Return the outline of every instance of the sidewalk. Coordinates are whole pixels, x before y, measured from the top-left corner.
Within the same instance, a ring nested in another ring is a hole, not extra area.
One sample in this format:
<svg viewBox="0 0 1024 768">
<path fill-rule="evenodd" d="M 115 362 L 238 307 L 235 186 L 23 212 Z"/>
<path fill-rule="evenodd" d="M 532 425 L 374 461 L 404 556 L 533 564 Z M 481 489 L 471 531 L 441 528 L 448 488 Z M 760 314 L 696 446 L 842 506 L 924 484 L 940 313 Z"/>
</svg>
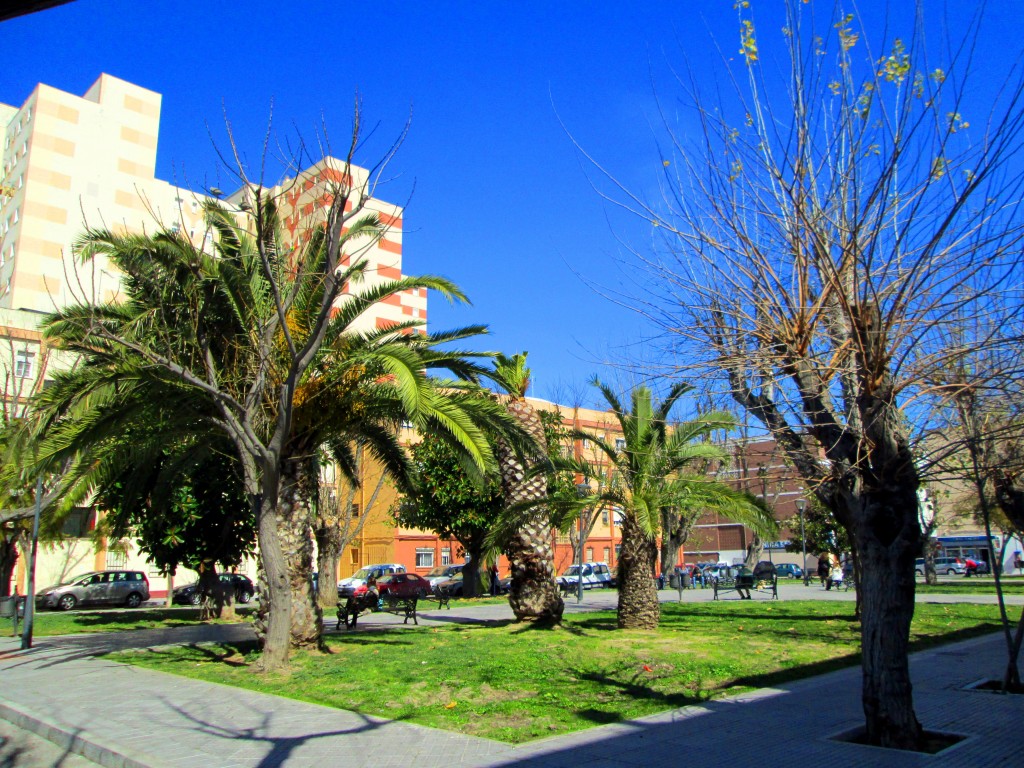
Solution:
<svg viewBox="0 0 1024 768">
<path fill-rule="evenodd" d="M 18 652 L 16 641 L 0 640 L 0 716 L 106 766 L 204 768 L 335 765 L 351 768 L 424 768 L 526 765 L 535 768 L 624 768 L 714 760 L 715 764 L 768 765 L 798 759 L 798 765 L 939 766 L 946 768 L 1022 765 L 1020 725 L 1024 720 L 1024 696 L 1006 696 L 962 689 L 966 684 L 1002 673 L 1005 649 L 998 634 L 913 655 L 911 660 L 917 714 L 927 729 L 966 735 L 966 739 L 937 758 L 837 742 L 827 737 L 862 725 L 859 667 L 794 683 L 515 747 L 509 745 L 121 665 L 95 657 L 95 653 L 125 647 L 243 638 L 250 628 L 239 625 L 40 639 L 32 651 Z"/>
</svg>

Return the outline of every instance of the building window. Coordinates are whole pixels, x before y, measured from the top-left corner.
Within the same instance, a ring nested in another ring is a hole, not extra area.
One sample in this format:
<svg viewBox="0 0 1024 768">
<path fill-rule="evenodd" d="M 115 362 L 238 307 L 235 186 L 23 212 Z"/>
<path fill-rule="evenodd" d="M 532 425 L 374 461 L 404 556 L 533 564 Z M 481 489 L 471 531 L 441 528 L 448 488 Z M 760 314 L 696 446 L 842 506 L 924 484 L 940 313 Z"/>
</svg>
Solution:
<svg viewBox="0 0 1024 768">
<path fill-rule="evenodd" d="M 127 554 L 123 551 L 107 550 L 105 557 L 105 567 L 108 569 L 116 569 L 125 568 L 127 564 Z"/>
<path fill-rule="evenodd" d="M 352 504 L 352 518 L 356 518 L 360 516 L 360 504 Z"/>
<path fill-rule="evenodd" d="M 350 563 L 353 565 L 358 565 L 360 561 L 360 556 L 358 548 L 352 548 L 350 551 Z"/>
<path fill-rule="evenodd" d="M 586 562 L 593 562 L 593 547 L 586 547 Z"/>
<path fill-rule="evenodd" d="M 603 525 L 607 526 L 609 523 L 609 513 L 607 509 L 602 509 L 601 516 L 601 520 Z"/>
<path fill-rule="evenodd" d="M 615 438 L 615 449 L 618 451 L 623 451 L 626 447 L 626 443 L 625 439 L 621 438 Z"/>
<path fill-rule="evenodd" d="M 18 378 L 30 378 L 32 374 L 32 362 L 35 355 L 27 350 L 21 350 L 16 352 L 15 367 L 15 376 Z"/>
<path fill-rule="evenodd" d="M 92 508 L 84 507 L 76 507 L 65 517 L 62 527 L 62 533 L 66 536 L 76 538 L 85 538 L 94 527 L 94 516 Z"/>
<path fill-rule="evenodd" d="M 610 548 L 608 547 L 604 547 L 603 552 L 603 560 L 604 562 L 608 562 L 610 558 Z"/>
<path fill-rule="evenodd" d="M 441 565 L 447 566 L 451 564 L 451 552 L 450 548 L 442 548 L 441 553 Z"/>
<path fill-rule="evenodd" d="M 432 568 L 434 565 L 434 550 L 431 548 L 417 548 L 415 555 L 415 568 Z"/>
</svg>

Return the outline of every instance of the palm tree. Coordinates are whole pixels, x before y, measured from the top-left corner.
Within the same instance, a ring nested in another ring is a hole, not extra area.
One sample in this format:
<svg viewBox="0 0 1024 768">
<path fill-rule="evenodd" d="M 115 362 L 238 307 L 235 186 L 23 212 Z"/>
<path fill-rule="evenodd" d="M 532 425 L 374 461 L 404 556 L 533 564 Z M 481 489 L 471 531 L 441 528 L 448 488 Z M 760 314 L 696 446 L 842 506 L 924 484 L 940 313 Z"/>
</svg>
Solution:
<svg viewBox="0 0 1024 768">
<path fill-rule="evenodd" d="M 766 534 L 775 528 L 774 518 L 750 496 L 711 479 L 704 472 L 709 463 L 724 462 L 728 453 L 707 439 L 712 433 L 733 428 L 735 420 L 726 412 L 713 412 L 669 427 L 668 416 L 679 399 L 693 388 L 683 382 L 675 384 L 661 403 L 654 403 L 650 389 L 642 385 L 631 392 L 631 408 L 627 411 L 611 389 L 595 379 L 593 383 L 598 387 L 620 425 L 624 444 L 616 445 L 585 431 L 573 431 L 574 437 L 591 441 L 607 461 L 612 477 L 603 489 L 575 502 L 579 508 L 604 504 L 616 509 L 622 517 L 622 540 L 618 563 L 618 627 L 653 630 L 659 624 L 660 610 L 654 579 L 657 556 L 657 539 L 662 509 L 672 506 L 685 516 L 697 516 L 712 509 Z M 566 461 L 564 465 L 591 477 L 603 471 L 581 462 Z"/>
<path fill-rule="evenodd" d="M 376 214 L 342 221 L 343 200 L 332 206 L 328 225 L 296 249 L 283 246 L 274 201 L 262 196 L 254 206 L 257 236 L 251 234 L 219 203 L 206 204 L 207 221 L 213 235 L 213 253 L 207 253 L 176 232 L 162 231 L 154 235 L 122 235 L 106 231 L 88 231 L 79 244 L 79 255 L 86 260 L 102 254 L 125 275 L 121 302 L 66 307 L 47 321 L 46 335 L 84 360 L 76 371 L 79 389 L 68 386 L 37 415 L 35 437 L 49 441 L 40 461 L 51 463 L 94 445 L 94 434 L 72 425 L 103 419 L 112 424 L 139 412 L 139 401 L 166 396 L 181 409 L 183 429 L 218 431 L 234 444 L 249 498 L 257 514 L 261 563 L 267 579 L 262 601 L 268 605 L 263 667 L 282 668 L 297 629 L 300 643 L 312 642 L 308 629 L 318 625 L 309 592 L 309 511 L 299 503 L 298 480 L 320 440 L 340 446 L 356 437 L 372 444 L 393 468 L 404 463 L 390 427 L 399 414 L 421 427 L 443 429 L 479 473 L 495 465 L 484 426 L 468 411 L 470 396 L 450 397 L 425 372 L 439 366 L 458 373 L 474 373 L 474 364 L 432 349 L 446 337 L 406 338 L 405 327 L 364 334 L 354 332 L 353 322 L 378 302 L 411 288 L 433 289 L 452 301 L 465 296 L 450 281 L 431 276 L 394 280 L 368 287 L 359 284 L 369 268 L 350 241 L 373 242 L 383 232 Z M 343 252 L 353 252 L 350 266 L 341 266 Z M 493 421 L 494 407 L 482 419 Z"/>
<path fill-rule="evenodd" d="M 328 330 L 328 341 L 298 388 L 293 429 L 288 448 L 289 462 L 282 468 L 281 511 L 294 516 L 293 533 L 284 543 L 293 596 L 292 641 L 295 647 L 308 647 L 320 642 L 320 612 L 336 599 L 325 586 L 331 583 L 341 551 L 330 547 L 338 539 L 325 530 L 316 530 L 317 545 L 327 545 L 329 551 L 319 553 L 325 587 L 319 600 L 311 591 L 312 549 L 310 531 L 315 519 L 328 526 L 330 517 L 315 515 L 320 498 L 320 455 L 327 454 L 353 488 L 361 483 L 367 459 L 375 461 L 394 485 L 407 494 L 413 492 L 413 470 L 407 451 L 398 439 L 402 422 L 412 423 L 421 433 L 429 431 L 446 439 L 477 476 L 496 468 L 486 435 L 507 432 L 510 426 L 504 410 L 483 395 L 480 388 L 467 380 L 484 373 L 471 359 L 488 355 L 441 347 L 484 333 L 483 327 L 473 326 L 435 334 L 412 333 L 423 321 L 413 321 L 367 332 L 351 330 L 361 311 L 358 304 L 348 304 L 337 313 Z M 395 295 L 415 279 L 407 279 L 379 286 L 382 295 Z M 459 378 L 438 380 L 428 374 L 441 371 Z"/>
<path fill-rule="evenodd" d="M 538 414 L 525 398 L 530 382 L 530 370 L 526 365 L 526 352 L 510 356 L 496 355 L 492 377 L 507 393 L 505 407 L 533 442 L 530 451 L 525 453 L 500 438 L 496 443 L 496 450 L 506 508 L 514 511 L 517 525 L 504 542 L 504 549 L 510 561 L 512 576 L 509 601 L 518 621 L 559 622 L 565 607 L 555 581 L 550 513 L 543 503 L 547 496 L 547 478 L 532 468 L 547 459 L 547 448 L 543 424 Z"/>
</svg>

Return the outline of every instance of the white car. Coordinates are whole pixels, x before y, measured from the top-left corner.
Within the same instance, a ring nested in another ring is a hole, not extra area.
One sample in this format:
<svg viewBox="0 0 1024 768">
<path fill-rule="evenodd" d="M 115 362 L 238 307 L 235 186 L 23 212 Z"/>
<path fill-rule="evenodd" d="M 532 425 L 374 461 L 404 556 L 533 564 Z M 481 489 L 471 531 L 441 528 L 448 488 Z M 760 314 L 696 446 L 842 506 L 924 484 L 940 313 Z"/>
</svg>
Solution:
<svg viewBox="0 0 1024 768">
<path fill-rule="evenodd" d="M 589 589 L 597 587 L 611 587 L 615 585 L 615 578 L 607 563 L 599 562 L 597 563 L 588 563 L 581 565 L 571 565 L 559 578 L 560 584 L 566 587 L 574 587 L 580 582 L 580 573 L 582 572 L 583 589 Z"/>
</svg>

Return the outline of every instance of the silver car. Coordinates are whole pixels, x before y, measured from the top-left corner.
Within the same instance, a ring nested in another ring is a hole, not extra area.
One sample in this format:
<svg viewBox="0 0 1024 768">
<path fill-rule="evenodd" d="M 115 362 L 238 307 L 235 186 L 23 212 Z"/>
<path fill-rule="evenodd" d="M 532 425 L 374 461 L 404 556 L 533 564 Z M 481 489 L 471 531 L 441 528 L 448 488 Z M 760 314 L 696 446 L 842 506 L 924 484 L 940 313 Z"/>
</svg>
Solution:
<svg viewBox="0 0 1024 768">
<path fill-rule="evenodd" d="M 47 587 L 36 594 L 36 608 L 56 608 L 62 610 L 70 610 L 80 605 L 123 605 L 130 608 L 137 608 L 150 597 L 148 578 L 143 572 L 135 571 L 110 570 L 84 574 L 61 584 Z"/>
</svg>

